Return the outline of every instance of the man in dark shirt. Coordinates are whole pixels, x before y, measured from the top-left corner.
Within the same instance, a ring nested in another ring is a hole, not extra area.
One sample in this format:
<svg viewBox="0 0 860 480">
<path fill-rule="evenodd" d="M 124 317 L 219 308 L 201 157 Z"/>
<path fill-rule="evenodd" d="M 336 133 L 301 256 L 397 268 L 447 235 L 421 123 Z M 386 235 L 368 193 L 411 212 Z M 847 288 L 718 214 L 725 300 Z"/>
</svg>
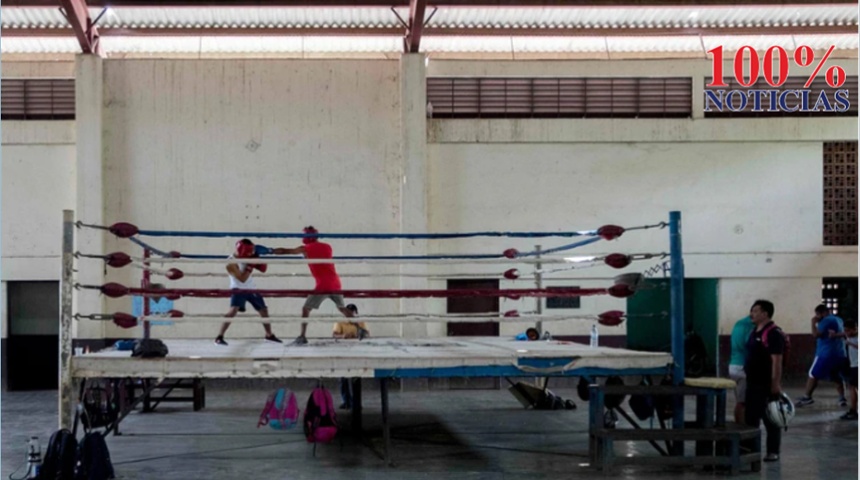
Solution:
<svg viewBox="0 0 860 480">
<path fill-rule="evenodd" d="M 758 428 L 762 420 L 764 420 L 767 436 L 766 444 L 768 452 L 763 461 L 770 462 L 779 461 L 781 437 L 781 428 L 770 422 L 765 414 L 768 402 L 781 394 L 782 360 L 785 344 L 784 333 L 771 321 L 774 311 L 774 305 L 768 300 L 756 300 L 750 310 L 750 316 L 755 327 L 749 338 L 747 345 L 748 354 L 745 365 L 747 380 L 745 424 Z"/>
</svg>

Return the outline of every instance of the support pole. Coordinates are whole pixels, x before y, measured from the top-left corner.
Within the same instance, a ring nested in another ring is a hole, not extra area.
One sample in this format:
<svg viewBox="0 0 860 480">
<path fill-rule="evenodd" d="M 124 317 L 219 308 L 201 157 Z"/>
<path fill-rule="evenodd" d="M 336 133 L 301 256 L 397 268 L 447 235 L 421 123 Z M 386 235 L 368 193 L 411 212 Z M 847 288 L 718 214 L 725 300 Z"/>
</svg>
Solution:
<svg viewBox="0 0 860 480">
<path fill-rule="evenodd" d="M 684 316 L 684 270 L 682 254 L 681 223 L 681 213 L 677 211 L 671 211 L 669 220 L 670 238 L 671 332 L 671 342 L 674 365 L 673 370 L 673 385 L 682 385 L 684 381 L 685 363 L 684 340 L 685 331 Z M 684 429 L 684 396 L 674 396 L 673 401 L 673 429 Z M 684 445 L 682 441 L 672 443 L 672 454 L 679 455 L 684 455 Z"/>
<path fill-rule="evenodd" d="M 74 212 L 70 210 L 63 210 L 62 262 L 60 308 L 59 380 L 60 389 L 58 398 L 59 428 L 72 428 L 74 400 L 74 389 L 71 365 L 71 360 L 73 348 L 72 329 L 73 307 L 73 295 L 74 237 Z"/>
<path fill-rule="evenodd" d="M 355 438 L 359 440 L 363 437 L 362 410 L 362 380 L 359 376 L 348 380 L 347 381 L 351 382 L 352 390 L 352 423 L 351 425 Z"/>
<path fill-rule="evenodd" d="M 383 447 L 384 449 L 384 460 L 386 465 L 390 466 L 392 465 L 391 456 L 391 443 L 389 417 L 388 378 L 380 378 L 380 386 L 382 410 Z"/>
<path fill-rule="evenodd" d="M 149 269 L 150 264 L 146 260 L 150 258 L 151 254 L 150 249 L 146 248 L 144 250 L 144 265 L 143 274 L 141 282 L 141 288 L 148 289 L 151 285 L 151 273 Z M 143 315 L 147 316 L 151 314 L 150 307 L 150 298 L 142 295 Z M 144 320 L 143 325 L 143 339 L 150 339 L 150 329 L 151 325 L 149 320 Z"/>
<path fill-rule="evenodd" d="M 536 288 L 541 289 L 543 288 L 542 273 L 539 273 L 543 265 L 539 262 L 535 264 L 535 278 Z M 542 315 L 543 299 L 539 297 L 535 297 L 537 315 Z M 540 336 L 543 336 L 543 322 L 539 320 L 536 324 L 536 328 Z M 536 259 L 541 259 L 541 245 L 535 245 Z"/>
</svg>

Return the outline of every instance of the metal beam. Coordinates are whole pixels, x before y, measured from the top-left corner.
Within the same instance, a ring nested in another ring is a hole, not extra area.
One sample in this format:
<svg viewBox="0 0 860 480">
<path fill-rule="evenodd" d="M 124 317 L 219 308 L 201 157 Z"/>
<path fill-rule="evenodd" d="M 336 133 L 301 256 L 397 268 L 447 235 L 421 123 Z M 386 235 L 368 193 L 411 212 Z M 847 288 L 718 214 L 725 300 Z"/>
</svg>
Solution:
<svg viewBox="0 0 860 480">
<path fill-rule="evenodd" d="M 431 2 L 432 6 L 443 7 L 612 7 L 717 6 L 729 7 L 738 6 L 771 5 L 775 6 L 794 5 L 857 4 L 856 0 L 585 0 L 574 3 L 567 0 L 436 0 Z M 92 0 L 88 5 L 92 7 L 200 7 L 366 7 L 408 7 L 411 0 Z M 3 7 L 45 7 L 56 8 L 57 0 L 3 0 Z"/>
<path fill-rule="evenodd" d="M 505 36 L 522 37 L 526 36 L 585 37 L 636 37 L 661 36 L 768 35 L 857 34 L 857 26 L 835 26 L 744 27 L 686 28 L 601 28 L 579 29 L 553 27 L 549 28 L 468 28 L 426 27 L 421 31 L 420 36 Z M 137 37 L 158 36 L 366 36 L 403 36 L 403 29 L 395 27 L 373 28 L 333 28 L 311 27 L 279 28 L 230 28 L 104 28 L 99 30 L 99 36 L 133 36 Z M 70 28 L 21 28 L 1 27 L 0 37 L 66 37 L 75 36 L 76 32 Z"/>
<path fill-rule="evenodd" d="M 80 43 L 83 53 L 98 54 L 98 45 L 99 33 L 90 16 L 88 10 L 85 0 L 59 0 L 62 7 L 75 35 Z"/>
<path fill-rule="evenodd" d="M 405 53 L 418 53 L 420 43 L 420 39 L 424 25 L 424 17 L 426 6 L 426 0 L 410 0 L 410 4 L 409 25 L 406 36 L 404 40 Z"/>
</svg>

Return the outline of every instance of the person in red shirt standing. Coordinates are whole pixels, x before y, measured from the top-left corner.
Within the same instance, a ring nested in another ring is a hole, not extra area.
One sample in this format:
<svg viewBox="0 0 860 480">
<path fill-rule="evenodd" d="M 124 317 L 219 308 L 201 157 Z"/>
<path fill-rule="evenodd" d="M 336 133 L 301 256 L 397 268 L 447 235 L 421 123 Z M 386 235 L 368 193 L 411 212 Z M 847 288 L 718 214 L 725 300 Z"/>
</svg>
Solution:
<svg viewBox="0 0 860 480">
<path fill-rule="evenodd" d="M 331 259 L 333 255 L 332 247 L 328 243 L 320 242 L 316 236 L 311 235 L 319 233 L 312 225 L 302 229 L 306 235 L 303 239 L 303 246 L 292 248 L 282 248 L 266 249 L 265 253 L 273 253 L 278 255 L 301 254 L 310 259 Z M 336 292 L 342 289 L 341 282 L 333 263 L 309 263 L 309 269 L 316 282 L 314 292 Z M 346 317 L 353 317 L 353 312 L 346 308 L 343 295 L 331 293 L 311 294 L 307 299 L 302 310 L 302 317 L 309 317 L 311 311 L 317 309 L 325 299 L 331 299 L 335 304 L 340 312 Z M 302 345 L 307 343 L 306 335 L 307 323 L 301 323 L 301 333 L 293 343 L 297 345 Z"/>
</svg>

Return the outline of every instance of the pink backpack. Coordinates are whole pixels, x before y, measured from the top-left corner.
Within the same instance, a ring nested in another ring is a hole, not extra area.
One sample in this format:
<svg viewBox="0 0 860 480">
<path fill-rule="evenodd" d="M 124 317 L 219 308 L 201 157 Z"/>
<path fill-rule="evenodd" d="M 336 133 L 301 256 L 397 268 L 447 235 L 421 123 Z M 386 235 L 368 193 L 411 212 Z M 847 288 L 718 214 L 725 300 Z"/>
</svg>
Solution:
<svg viewBox="0 0 860 480">
<path fill-rule="evenodd" d="M 298 421 L 299 411 L 294 393 L 286 388 L 281 388 L 269 395 L 265 406 L 260 416 L 257 427 L 260 427 L 268 424 L 272 429 L 279 430 L 285 430 L 294 427 Z"/>
<path fill-rule="evenodd" d="M 331 395 L 329 391 L 321 385 L 313 390 L 308 400 L 304 416 L 304 432 L 308 442 L 314 444 L 314 452 L 315 454 L 316 443 L 327 443 L 331 441 L 336 437 L 338 430 L 336 415 Z"/>
</svg>

